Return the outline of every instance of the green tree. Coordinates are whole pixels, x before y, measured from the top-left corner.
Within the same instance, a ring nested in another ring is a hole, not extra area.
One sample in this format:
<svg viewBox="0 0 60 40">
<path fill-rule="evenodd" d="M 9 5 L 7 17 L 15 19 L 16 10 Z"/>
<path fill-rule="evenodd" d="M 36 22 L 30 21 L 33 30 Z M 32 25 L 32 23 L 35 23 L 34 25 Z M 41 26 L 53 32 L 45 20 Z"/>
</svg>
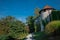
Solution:
<svg viewBox="0 0 60 40">
<path fill-rule="evenodd" d="M 1 18 L 0 21 L 0 35 L 6 35 L 10 36 L 14 38 L 24 38 L 24 36 L 26 36 L 25 28 L 25 24 L 11 16 L 6 16 L 8 17 Z M 24 34 L 24 35 L 23 36 L 23 34 Z"/>
<path fill-rule="evenodd" d="M 35 8 L 34 13 L 37 15 L 39 15 L 40 8 L 36 7 L 38 8 Z"/>
<path fill-rule="evenodd" d="M 4 33 L 8 33 L 10 27 L 13 21 L 15 20 L 14 17 L 8 16 L 4 18 L 1 18 L 0 21 L 0 30 L 6 32 Z"/>
<path fill-rule="evenodd" d="M 41 31 L 40 30 L 40 16 L 39 11 L 40 13 L 40 8 L 36 7 L 38 8 L 35 8 L 34 13 L 35 13 L 34 18 L 33 16 L 34 22 L 35 32 Z M 38 22 L 36 22 L 37 19 Z"/>
<path fill-rule="evenodd" d="M 34 32 L 35 28 L 34 30 L 34 21 L 33 16 L 29 16 L 27 19 L 27 23 L 29 27 L 30 31 L 30 33 Z"/>
</svg>

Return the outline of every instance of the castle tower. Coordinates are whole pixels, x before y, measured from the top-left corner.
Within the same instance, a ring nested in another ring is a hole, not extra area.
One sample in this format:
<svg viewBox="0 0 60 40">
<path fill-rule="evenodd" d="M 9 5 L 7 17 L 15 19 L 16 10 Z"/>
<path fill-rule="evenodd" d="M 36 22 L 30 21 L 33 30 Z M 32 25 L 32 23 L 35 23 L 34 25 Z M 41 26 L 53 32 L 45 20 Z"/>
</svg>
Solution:
<svg viewBox="0 0 60 40">
<path fill-rule="evenodd" d="M 52 10 L 53 10 L 55 9 L 49 6 L 47 4 L 40 12 L 41 15 L 43 20 L 45 19 L 51 14 Z"/>
<path fill-rule="evenodd" d="M 49 23 L 50 19 L 49 15 L 51 14 L 52 10 L 53 10 L 55 9 L 47 5 L 39 12 L 41 17 L 41 31 L 44 31 L 44 27 L 45 27 L 42 21 L 43 19 L 43 21 L 47 20 Z"/>
</svg>

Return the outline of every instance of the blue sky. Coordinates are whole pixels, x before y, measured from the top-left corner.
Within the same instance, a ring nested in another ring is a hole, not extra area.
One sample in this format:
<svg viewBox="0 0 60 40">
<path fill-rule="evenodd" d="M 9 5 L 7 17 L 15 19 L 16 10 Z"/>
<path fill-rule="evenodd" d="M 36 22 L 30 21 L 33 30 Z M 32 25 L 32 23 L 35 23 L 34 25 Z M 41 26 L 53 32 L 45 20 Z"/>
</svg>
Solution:
<svg viewBox="0 0 60 40">
<path fill-rule="evenodd" d="M 38 7 L 41 9 L 46 5 L 48 5 L 58 10 L 60 10 L 60 0 L 0 0 L 0 17 L 6 16 L 10 15 L 15 17 L 20 20 L 24 22 L 26 21 L 26 17 L 34 15 L 34 10 L 37 6 Z"/>
</svg>

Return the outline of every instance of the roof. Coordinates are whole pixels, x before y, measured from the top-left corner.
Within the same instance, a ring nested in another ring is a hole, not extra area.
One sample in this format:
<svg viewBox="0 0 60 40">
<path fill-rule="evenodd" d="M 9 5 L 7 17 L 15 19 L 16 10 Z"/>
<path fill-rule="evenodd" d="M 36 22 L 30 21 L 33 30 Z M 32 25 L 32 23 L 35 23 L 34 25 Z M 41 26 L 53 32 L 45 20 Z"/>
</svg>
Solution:
<svg viewBox="0 0 60 40">
<path fill-rule="evenodd" d="M 46 9 L 51 8 L 53 7 L 47 5 L 42 9 Z"/>
<path fill-rule="evenodd" d="M 40 11 L 39 13 L 41 13 L 41 11 L 50 10 L 57 10 L 52 7 L 47 5 L 41 10 Z"/>
</svg>

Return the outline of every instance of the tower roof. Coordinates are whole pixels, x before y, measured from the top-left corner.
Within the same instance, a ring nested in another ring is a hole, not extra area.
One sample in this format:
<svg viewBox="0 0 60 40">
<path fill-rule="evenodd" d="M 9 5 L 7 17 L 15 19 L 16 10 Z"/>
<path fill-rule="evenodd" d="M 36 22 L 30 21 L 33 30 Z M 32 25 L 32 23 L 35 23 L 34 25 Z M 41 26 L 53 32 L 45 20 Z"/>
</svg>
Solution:
<svg viewBox="0 0 60 40">
<path fill-rule="evenodd" d="M 46 9 L 51 8 L 53 7 L 47 5 L 42 9 Z"/>
<path fill-rule="evenodd" d="M 46 5 L 42 10 L 41 9 L 39 13 L 41 13 L 41 11 L 50 10 L 55 10 L 53 7 Z"/>
</svg>

